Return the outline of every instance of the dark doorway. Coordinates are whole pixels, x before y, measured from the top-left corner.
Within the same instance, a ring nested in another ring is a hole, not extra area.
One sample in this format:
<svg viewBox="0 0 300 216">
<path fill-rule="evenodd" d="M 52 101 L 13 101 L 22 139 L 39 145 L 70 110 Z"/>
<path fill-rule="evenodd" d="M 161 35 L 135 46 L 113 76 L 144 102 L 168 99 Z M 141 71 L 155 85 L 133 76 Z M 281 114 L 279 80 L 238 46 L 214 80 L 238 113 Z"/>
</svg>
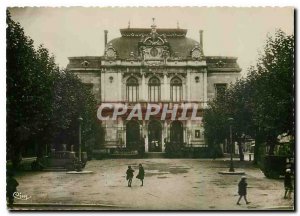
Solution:
<svg viewBox="0 0 300 216">
<path fill-rule="evenodd" d="M 175 151 L 180 149 L 183 144 L 183 126 L 182 122 L 178 121 L 175 121 L 171 123 L 170 136 L 170 142 L 171 146 L 170 147 Z"/>
<path fill-rule="evenodd" d="M 154 121 L 150 121 L 148 127 L 148 138 L 149 152 L 162 152 L 162 127 L 160 122 L 153 120 Z"/>
<path fill-rule="evenodd" d="M 140 138 L 140 130 L 139 123 L 137 121 L 131 120 L 126 125 L 126 149 L 131 150 L 137 150 L 139 146 Z"/>
</svg>

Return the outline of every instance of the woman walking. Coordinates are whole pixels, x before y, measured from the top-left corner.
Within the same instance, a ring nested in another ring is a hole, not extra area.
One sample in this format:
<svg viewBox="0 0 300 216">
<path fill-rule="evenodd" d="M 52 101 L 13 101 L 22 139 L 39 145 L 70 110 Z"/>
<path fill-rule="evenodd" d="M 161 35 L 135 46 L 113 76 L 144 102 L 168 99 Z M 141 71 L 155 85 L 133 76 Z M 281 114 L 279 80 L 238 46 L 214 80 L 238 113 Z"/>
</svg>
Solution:
<svg viewBox="0 0 300 216">
<path fill-rule="evenodd" d="M 238 185 L 238 193 L 240 196 L 237 202 L 237 205 L 240 205 L 240 203 L 239 203 L 242 197 L 244 197 L 244 199 L 246 202 L 246 204 L 248 204 L 251 202 L 248 202 L 246 197 L 247 193 L 247 186 L 246 177 L 244 176 L 243 175 Z"/>
<path fill-rule="evenodd" d="M 144 174 L 144 169 L 142 165 L 143 164 L 139 164 L 139 172 L 137 176 L 135 177 L 139 179 L 140 179 L 142 183 L 141 186 L 143 186 L 144 175 L 145 173 Z"/>
</svg>

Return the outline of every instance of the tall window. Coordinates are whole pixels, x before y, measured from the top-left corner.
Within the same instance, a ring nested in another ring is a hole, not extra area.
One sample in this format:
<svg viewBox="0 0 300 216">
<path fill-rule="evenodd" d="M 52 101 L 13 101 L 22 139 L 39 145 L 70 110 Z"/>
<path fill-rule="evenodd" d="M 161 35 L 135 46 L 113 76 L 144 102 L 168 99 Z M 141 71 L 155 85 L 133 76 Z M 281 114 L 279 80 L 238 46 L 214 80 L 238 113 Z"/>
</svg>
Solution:
<svg viewBox="0 0 300 216">
<path fill-rule="evenodd" d="M 227 88 L 227 84 L 225 83 L 218 83 L 220 84 L 215 84 L 215 96 L 217 97 L 224 96 L 226 88 Z"/>
<path fill-rule="evenodd" d="M 161 95 L 160 86 L 161 84 L 159 79 L 155 77 L 153 77 L 149 80 L 148 84 L 149 88 L 148 94 L 149 92 L 149 98 L 150 102 L 156 102 L 160 101 Z"/>
<path fill-rule="evenodd" d="M 128 102 L 137 102 L 139 96 L 139 92 L 138 90 L 139 86 L 138 81 L 136 78 L 132 77 L 131 77 L 127 79 L 126 86 L 126 97 Z"/>
<path fill-rule="evenodd" d="M 170 86 L 171 84 L 171 92 L 170 90 L 171 96 L 171 101 L 176 102 L 180 102 L 182 99 L 182 82 L 180 78 L 176 77 L 174 77 L 171 81 Z"/>
</svg>

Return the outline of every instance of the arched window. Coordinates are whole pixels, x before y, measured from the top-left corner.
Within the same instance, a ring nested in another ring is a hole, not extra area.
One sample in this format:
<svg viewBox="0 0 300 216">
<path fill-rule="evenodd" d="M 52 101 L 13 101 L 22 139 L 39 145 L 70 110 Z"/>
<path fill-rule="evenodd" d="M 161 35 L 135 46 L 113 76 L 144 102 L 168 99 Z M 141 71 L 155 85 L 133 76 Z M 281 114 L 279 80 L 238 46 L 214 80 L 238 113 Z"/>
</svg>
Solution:
<svg viewBox="0 0 300 216">
<path fill-rule="evenodd" d="M 160 87 L 161 85 L 160 81 L 157 77 L 153 77 L 149 80 L 148 84 L 149 92 L 148 90 L 149 96 L 149 98 L 150 102 L 158 102 L 160 101 L 161 93 Z"/>
<path fill-rule="evenodd" d="M 171 95 L 171 101 L 176 102 L 180 102 L 182 99 L 182 82 L 180 78 L 176 77 L 175 77 L 171 80 L 170 87 L 171 87 L 170 91 Z"/>
<path fill-rule="evenodd" d="M 128 102 L 137 102 L 139 96 L 139 92 L 138 90 L 139 86 L 138 81 L 136 78 L 132 77 L 131 77 L 127 79 L 126 86 L 126 97 Z"/>
</svg>

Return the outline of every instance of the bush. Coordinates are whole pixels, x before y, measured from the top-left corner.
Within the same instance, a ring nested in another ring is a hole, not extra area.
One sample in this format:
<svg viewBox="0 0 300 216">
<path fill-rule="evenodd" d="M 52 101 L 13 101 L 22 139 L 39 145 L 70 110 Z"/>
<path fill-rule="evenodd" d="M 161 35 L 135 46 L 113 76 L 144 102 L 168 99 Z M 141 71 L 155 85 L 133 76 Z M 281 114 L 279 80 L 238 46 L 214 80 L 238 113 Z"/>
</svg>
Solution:
<svg viewBox="0 0 300 216">
<path fill-rule="evenodd" d="M 264 159 L 263 167 L 262 169 L 266 177 L 271 178 L 278 178 L 281 176 L 279 175 L 284 175 L 286 167 L 286 161 L 287 157 L 286 156 L 282 156 L 268 155 L 269 156 L 265 156 Z"/>
</svg>

